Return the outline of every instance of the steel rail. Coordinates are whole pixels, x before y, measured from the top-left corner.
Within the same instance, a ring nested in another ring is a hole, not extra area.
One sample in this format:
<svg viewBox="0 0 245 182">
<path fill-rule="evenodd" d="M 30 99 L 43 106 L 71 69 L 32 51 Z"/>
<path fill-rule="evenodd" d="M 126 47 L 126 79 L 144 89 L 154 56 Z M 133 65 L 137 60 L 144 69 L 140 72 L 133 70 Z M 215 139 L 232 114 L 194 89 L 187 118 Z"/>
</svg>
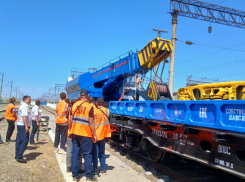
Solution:
<svg viewBox="0 0 245 182">
<path fill-rule="evenodd" d="M 53 114 L 55 114 L 55 111 L 51 109 L 47 109 L 47 108 L 41 106 L 41 108 L 42 108 L 49 112 Z"/>
</svg>

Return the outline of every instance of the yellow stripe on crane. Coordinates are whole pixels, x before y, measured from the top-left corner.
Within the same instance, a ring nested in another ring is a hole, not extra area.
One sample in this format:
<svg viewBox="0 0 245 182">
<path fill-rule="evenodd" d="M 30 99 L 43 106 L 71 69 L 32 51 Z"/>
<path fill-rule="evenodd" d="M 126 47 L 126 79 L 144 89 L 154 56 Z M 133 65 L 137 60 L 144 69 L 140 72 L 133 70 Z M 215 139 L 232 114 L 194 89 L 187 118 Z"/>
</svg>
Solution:
<svg viewBox="0 0 245 182">
<path fill-rule="evenodd" d="M 170 56 L 172 52 L 172 45 L 170 40 L 163 39 L 159 38 L 155 38 L 146 45 L 142 50 L 138 52 L 138 55 L 140 63 L 141 66 L 144 67 L 152 68 L 159 64 Z"/>
</svg>

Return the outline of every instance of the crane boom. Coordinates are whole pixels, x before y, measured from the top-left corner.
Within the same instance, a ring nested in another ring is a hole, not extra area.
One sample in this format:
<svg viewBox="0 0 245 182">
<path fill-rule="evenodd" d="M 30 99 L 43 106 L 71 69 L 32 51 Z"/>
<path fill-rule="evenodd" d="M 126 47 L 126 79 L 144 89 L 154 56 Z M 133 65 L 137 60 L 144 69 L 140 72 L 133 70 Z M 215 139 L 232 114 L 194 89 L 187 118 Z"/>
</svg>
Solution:
<svg viewBox="0 0 245 182">
<path fill-rule="evenodd" d="M 75 99 L 79 97 L 79 93 L 81 89 L 87 89 L 91 97 L 104 97 L 106 101 L 114 100 L 118 100 L 123 93 L 121 93 L 123 89 L 119 89 L 124 86 L 123 85 L 124 80 L 137 74 L 144 74 L 154 67 L 159 64 L 170 56 L 172 52 L 172 45 L 170 40 L 163 39 L 159 38 L 155 38 L 146 45 L 142 50 L 137 53 L 130 52 L 127 57 L 121 58 L 117 61 L 99 69 L 98 69 L 92 73 L 88 72 L 82 74 L 70 81 L 66 83 L 66 90 L 70 99 Z"/>
</svg>

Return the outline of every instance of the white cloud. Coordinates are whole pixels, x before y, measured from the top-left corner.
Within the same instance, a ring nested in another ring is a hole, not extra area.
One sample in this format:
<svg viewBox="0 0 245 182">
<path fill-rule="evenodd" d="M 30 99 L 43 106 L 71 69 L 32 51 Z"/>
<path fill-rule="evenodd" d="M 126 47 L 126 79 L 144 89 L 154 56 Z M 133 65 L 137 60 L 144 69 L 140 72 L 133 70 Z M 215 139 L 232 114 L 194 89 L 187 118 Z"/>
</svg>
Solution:
<svg viewBox="0 0 245 182">
<path fill-rule="evenodd" d="M 39 88 L 36 90 L 42 90 L 44 88 Z"/>
</svg>

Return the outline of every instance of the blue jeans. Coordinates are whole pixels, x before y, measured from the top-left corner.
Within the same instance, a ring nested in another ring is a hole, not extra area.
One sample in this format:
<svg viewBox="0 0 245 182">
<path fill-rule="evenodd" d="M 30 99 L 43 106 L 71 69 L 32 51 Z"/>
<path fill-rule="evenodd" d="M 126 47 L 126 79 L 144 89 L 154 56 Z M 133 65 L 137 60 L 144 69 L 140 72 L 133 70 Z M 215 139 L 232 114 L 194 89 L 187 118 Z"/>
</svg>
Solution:
<svg viewBox="0 0 245 182">
<path fill-rule="evenodd" d="M 29 141 L 29 132 L 27 133 L 25 133 L 25 126 L 21 126 L 17 125 L 17 131 L 18 131 L 16 139 L 16 150 L 15 159 L 21 159 L 23 158 L 23 154 L 26 149 L 27 146 Z"/>
<path fill-rule="evenodd" d="M 72 161 L 71 165 L 72 169 L 72 176 L 78 178 L 79 176 L 78 170 L 79 171 L 81 166 L 79 166 L 80 155 L 80 151 L 81 149 L 84 157 L 85 165 L 85 169 L 86 177 L 91 178 L 93 178 L 92 169 L 92 138 L 90 137 L 85 137 L 76 135 L 72 135 L 72 142 L 73 146 L 72 155 Z"/>
<path fill-rule="evenodd" d="M 106 170 L 105 153 L 105 139 L 98 141 L 95 143 L 93 143 L 92 154 L 92 158 L 94 171 L 98 171 L 98 159 L 99 157 L 100 161 L 101 170 Z"/>
<path fill-rule="evenodd" d="M 37 124 L 35 120 L 32 120 L 32 130 L 30 138 L 30 143 L 33 144 L 34 144 L 34 137 L 36 133 L 38 128 Z"/>
</svg>

